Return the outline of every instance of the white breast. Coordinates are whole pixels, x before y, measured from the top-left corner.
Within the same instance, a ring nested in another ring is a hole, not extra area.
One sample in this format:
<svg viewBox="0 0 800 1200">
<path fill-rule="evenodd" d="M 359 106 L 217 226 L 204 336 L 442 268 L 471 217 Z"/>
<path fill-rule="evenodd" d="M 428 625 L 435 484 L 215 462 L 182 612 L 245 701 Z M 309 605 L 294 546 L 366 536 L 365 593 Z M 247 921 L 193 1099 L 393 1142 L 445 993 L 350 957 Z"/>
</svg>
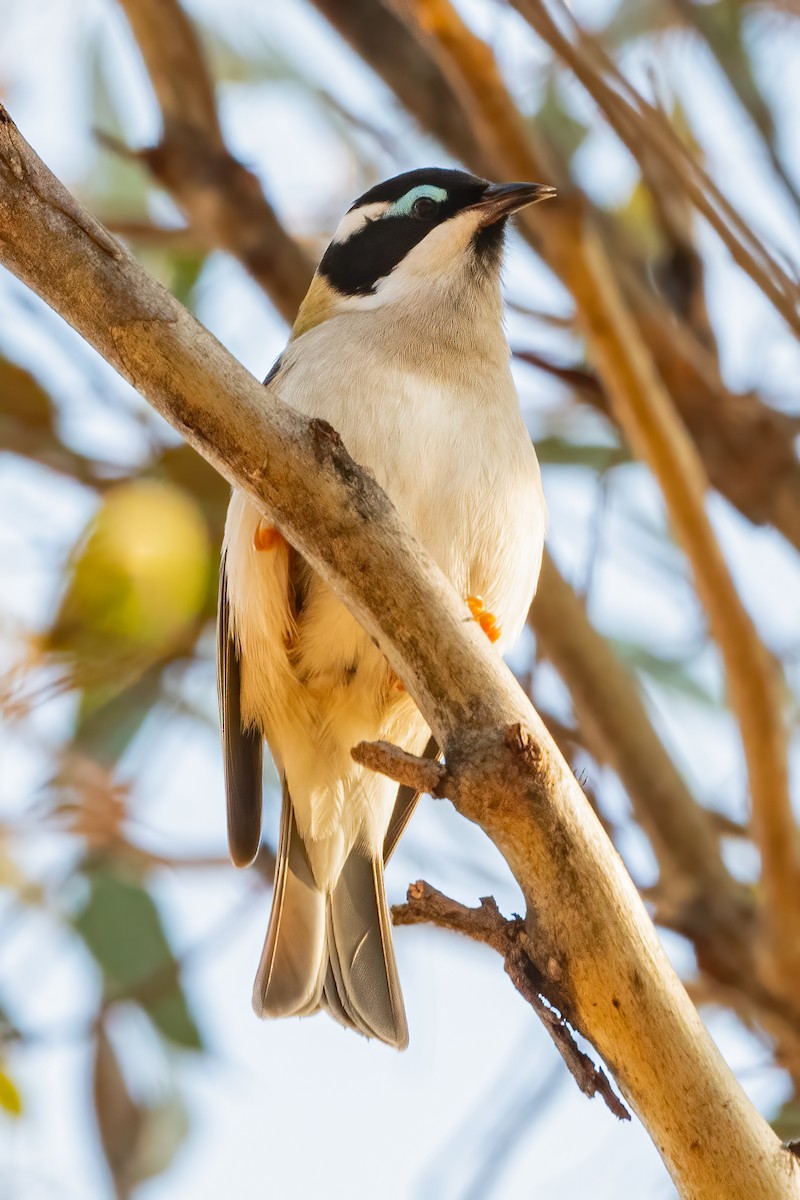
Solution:
<svg viewBox="0 0 800 1200">
<path fill-rule="evenodd" d="M 423 355 L 418 362 L 393 354 L 390 336 L 376 338 L 376 322 L 359 316 L 339 317 L 309 331 L 288 348 L 276 383 L 282 399 L 309 415 L 324 417 L 337 429 L 354 459 L 369 469 L 461 595 L 480 594 L 503 628 L 502 649 L 516 640 L 526 616 L 538 576 L 545 530 L 545 509 L 537 460 L 522 419 L 502 336 L 486 350 L 463 356 L 452 372 L 441 372 L 441 361 L 430 365 Z"/>
</svg>

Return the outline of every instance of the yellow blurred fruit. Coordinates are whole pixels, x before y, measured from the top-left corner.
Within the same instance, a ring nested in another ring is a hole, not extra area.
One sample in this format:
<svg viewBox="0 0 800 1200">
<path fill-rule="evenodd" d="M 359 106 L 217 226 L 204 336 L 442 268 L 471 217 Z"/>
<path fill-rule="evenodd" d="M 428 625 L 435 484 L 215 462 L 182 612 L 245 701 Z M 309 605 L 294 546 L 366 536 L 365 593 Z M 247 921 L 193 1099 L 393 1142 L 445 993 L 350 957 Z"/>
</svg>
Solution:
<svg viewBox="0 0 800 1200">
<path fill-rule="evenodd" d="M 174 639 L 203 609 L 209 581 L 210 547 L 206 524 L 198 505 L 187 494 L 171 484 L 142 480 L 120 485 L 108 493 L 87 532 L 73 562 L 71 579 L 50 639 L 53 648 L 78 655 L 91 655 L 106 648 L 159 650 Z"/>
</svg>

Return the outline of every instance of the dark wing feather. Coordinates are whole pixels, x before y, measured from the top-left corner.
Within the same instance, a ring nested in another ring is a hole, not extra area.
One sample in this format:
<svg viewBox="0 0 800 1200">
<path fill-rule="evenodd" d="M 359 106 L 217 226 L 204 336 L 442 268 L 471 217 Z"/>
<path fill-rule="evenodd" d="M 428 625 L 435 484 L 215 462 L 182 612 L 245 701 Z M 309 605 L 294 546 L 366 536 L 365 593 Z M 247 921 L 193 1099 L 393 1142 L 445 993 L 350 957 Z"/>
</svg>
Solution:
<svg viewBox="0 0 800 1200">
<path fill-rule="evenodd" d="M 236 866 L 245 866 L 252 862 L 258 851 L 261 833 L 262 779 L 263 738 L 259 730 L 243 728 L 240 710 L 240 663 L 230 622 L 224 555 L 220 567 L 217 625 L 217 657 L 218 693 L 224 762 L 229 852 Z"/>
<path fill-rule="evenodd" d="M 397 797 L 385 838 L 383 852 L 384 864 L 388 862 L 407 826 L 415 809 L 421 793 L 406 785 L 401 785 L 398 790 Z M 423 753 L 422 757 L 441 761 L 442 755 L 434 738 L 430 737 Z"/>
</svg>

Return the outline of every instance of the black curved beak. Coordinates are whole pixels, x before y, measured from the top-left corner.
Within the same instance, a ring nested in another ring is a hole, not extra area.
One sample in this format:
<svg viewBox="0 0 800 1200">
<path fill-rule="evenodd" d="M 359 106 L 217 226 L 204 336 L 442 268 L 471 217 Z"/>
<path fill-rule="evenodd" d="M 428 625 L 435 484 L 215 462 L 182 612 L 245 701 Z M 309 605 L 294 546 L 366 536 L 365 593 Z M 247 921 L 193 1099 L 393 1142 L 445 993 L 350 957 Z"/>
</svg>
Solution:
<svg viewBox="0 0 800 1200">
<path fill-rule="evenodd" d="M 470 207 L 485 213 L 485 224 L 490 224 L 495 221 L 508 216 L 530 205 L 557 195 L 557 189 L 549 185 L 515 182 L 506 184 L 491 184 L 484 192 L 480 200 Z"/>
</svg>

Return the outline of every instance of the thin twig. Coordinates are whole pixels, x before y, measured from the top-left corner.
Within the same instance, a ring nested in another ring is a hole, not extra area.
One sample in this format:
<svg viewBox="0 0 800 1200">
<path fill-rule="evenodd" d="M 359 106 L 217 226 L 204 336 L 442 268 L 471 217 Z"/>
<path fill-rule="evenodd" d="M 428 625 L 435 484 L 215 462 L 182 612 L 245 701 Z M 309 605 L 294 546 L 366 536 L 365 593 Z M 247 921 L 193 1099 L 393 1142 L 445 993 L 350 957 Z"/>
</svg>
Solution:
<svg viewBox="0 0 800 1200">
<path fill-rule="evenodd" d="M 800 291 L 773 254 L 769 253 L 678 136 L 665 114 L 645 100 L 628 82 L 596 39 L 582 29 L 563 3 L 556 5 L 573 33 L 572 40 L 563 33 L 542 0 L 513 0 L 515 6 L 536 31 L 567 64 L 598 104 L 603 115 L 646 172 L 650 158 L 655 154 L 670 174 L 674 186 L 689 197 L 726 246 L 737 263 L 753 280 L 793 330 L 800 333 Z"/>
<path fill-rule="evenodd" d="M 590 1098 L 599 1093 L 611 1112 L 621 1120 L 630 1120 L 630 1114 L 614 1092 L 607 1076 L 577 1045 L 571 1028 L 564 1016 L 547 997 L 548 985 L 527 953 L 527 938 L 524 922 L 518 916 L 510 920 L 503 917 L 493 897 L 482 897 L 478 908 L 469 908 L 448 897 L 423 880 L 409 885 L 406 904 L 392 907 L 393 923 L 398 926 L 427 923 L 457 932 L 492 948 L 502 956 L 506 971 L 516 988 L 541 1020 L 581 1091 Z"/>
<path fill-rule="evenodd" d="M 361 742 L 352 749 L 351 753 L 354 760 L 372 770 L 385 775 L 402 785 L 413 788 L 415 791 L 436 797 L 441 794 L 441 789 L 446 776 L 445 766 L 434 759 L 415 756 L 385 741 Z"/>
</svg>

